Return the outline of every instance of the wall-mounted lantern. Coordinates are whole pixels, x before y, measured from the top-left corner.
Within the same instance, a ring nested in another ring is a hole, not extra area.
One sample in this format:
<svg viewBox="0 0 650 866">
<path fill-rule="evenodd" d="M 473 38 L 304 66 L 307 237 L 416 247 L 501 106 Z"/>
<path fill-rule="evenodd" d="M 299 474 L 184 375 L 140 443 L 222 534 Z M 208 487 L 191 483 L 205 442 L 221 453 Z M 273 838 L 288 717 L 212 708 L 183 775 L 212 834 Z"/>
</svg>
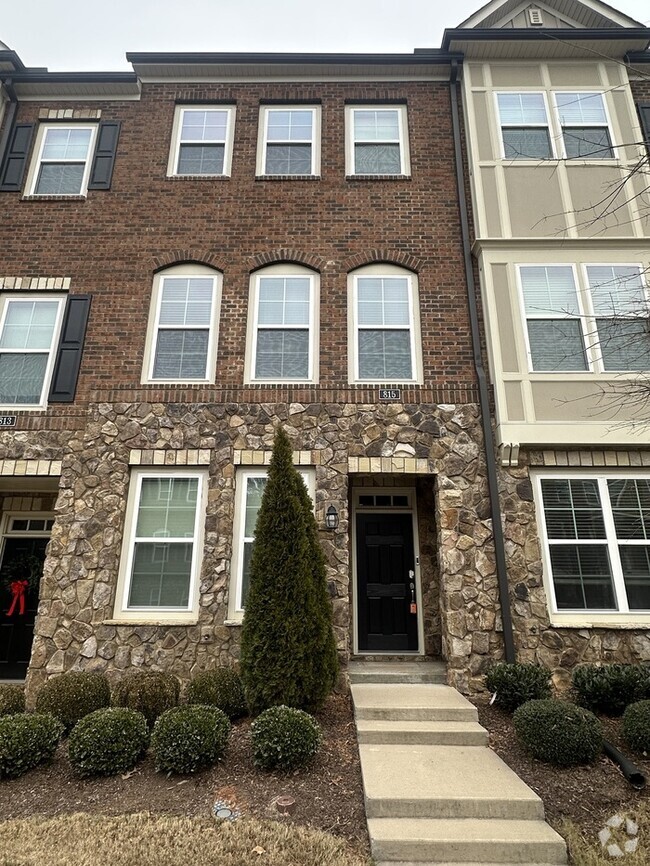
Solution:
<svg viewBox="0 0 650 866">
<path fill-rule="evenodd" d="M 326 525 L 327 529 L 334 530 L 338 527 L 339 523 L 339 518 L 337 509 L 334 505 L 330 505 L 327 510 L 325 520 Z"/>
</svg>

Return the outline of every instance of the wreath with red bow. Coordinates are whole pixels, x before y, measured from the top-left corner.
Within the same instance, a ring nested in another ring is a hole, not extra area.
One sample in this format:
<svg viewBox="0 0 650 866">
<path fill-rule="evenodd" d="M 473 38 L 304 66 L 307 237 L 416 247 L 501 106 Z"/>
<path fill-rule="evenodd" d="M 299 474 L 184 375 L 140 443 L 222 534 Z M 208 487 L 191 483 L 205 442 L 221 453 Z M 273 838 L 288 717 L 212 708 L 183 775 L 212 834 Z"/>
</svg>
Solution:
<svg viewBox="0 0 650 866">
<path fill-rule="evenodd" d="M 29 591 L 38 587 L 42 571 L 42 563 L 35 555 L 25 554 L 13 559 L 0 569 L 0 585 L 9 592 L 11 597 L 6 615 L 10 616 L 17 612 L 20 615 L 24 615 L 26 610 L 26 596 Z"/>
</svg>

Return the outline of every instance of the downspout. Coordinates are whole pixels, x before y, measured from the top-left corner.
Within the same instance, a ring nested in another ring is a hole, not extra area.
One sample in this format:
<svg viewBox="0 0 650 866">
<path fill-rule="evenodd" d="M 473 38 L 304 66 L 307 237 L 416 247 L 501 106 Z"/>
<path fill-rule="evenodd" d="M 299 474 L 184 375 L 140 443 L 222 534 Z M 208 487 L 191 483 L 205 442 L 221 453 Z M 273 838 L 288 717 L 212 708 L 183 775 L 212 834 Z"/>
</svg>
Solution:
<svg viewBox="0 0 650 866">
<path fill-rule="evenodd" d="M 516 661 L 503 530 L 499 497 L 497 469 L 494 440 L 491 421 L 489 393 L 486 374 L 482 358 L 479 321 L 471 250 L 469 220 L 463 169 L 463 154 L 458 103 L 458 81 L 459 65 L 457 60 L 451 59 L 450 94 L 456 169 L 456 178 L 468 303 L 472 340 L 474 366 L 477 375 L 482 427 L 484 439 L 489 496 L 500 604 L 502 617 L 505 660 L 510 663 Z"/>
<path fill-rule="evenodd" d="M 9 97 L 9 103 L 4 120 L 0 137 L 0 168 L 3 164 L 5 155 L 11 133 L 14 123 L 18 102 L 11 78 L 0 80 L 0 85 L 3 85 Z"/>
</svg>

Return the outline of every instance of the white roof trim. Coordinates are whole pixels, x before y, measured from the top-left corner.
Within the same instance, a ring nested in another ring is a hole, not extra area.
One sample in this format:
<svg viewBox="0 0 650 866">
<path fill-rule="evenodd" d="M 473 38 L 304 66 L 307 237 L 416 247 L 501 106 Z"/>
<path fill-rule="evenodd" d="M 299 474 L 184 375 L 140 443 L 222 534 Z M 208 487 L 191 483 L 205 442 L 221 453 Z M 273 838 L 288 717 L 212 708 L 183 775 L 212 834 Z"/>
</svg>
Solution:
<svg viewBox="0 0 650 866">
<path fill-rule="evenodd" d="M 539 0 L 524 0 L 517 7 L 493 25 L 494 29 L 501 29 L 505 23 L 511 20 L 531 6 L 537 7 L 541 10 L 553 15 L 560 19 L 569 28 L 581 29 L 585 26 L 572 19 L 552 8 L 552 6 Z"/>
<path fill-rule="evenodd" d="M 0 50 L 11 50 L 8 45 L 7 46 L 4 42 L 0 41 Z"/>
<path fill-rule="evenodd" d="M 638 27 L 641 23 L 599 0 L 579 0 L 585 7 L 611 20 L 613 24 L 623 27 Z M 505 4 L 508 0 L 491 0 L 472 15 L 459 24 L 457 29 L 480 27 L 481 23 L 489 16 L 497 12 L 499 8 Z M 548 4 L 551 9 L 553 8 L 553 1 L 549 0 Z M 560 14 L 558 11 L 553 14 Z"/>
</svg>

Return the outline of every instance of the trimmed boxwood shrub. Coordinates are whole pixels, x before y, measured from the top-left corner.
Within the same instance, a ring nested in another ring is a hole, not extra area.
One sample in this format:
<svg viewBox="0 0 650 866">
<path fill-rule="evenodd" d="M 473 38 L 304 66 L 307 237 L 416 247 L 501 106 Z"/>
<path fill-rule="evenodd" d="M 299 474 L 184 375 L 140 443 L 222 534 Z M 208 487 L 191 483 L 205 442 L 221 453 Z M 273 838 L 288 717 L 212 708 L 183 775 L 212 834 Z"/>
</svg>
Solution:
<svg viewBox="0 0 650 866">
<path fill-rule="evenodd" d="M 17 714 L 25 711 L 25 699 L 24 690 L 22 686 L 10 684 L 0 684 L 0 716 Z"/>
<path fill-rule="evenodd" d="M 304 766 L 310 762 L 318 751 L 322 737 L 320 727 L 315 719 L 307 713 L 298 709 L 285 706 L 276 706 L 266 710 L 257 717 L 252 725 L 252 740 L 255 765 L 268 770 L 274 769 L 289 770 Z"/>
<path fill-rule="evenodd" d="M 163 712 L 178 705 L 180 693 L 180 683 L 177 677 L 165 672 L 145 671 L 137 671 L 126 674 L 114 687 L 112 702 L 114 706 L 126 707 L 142 713 L 151 727 Z"/>
<path fill-rule="evenodd" d="M 495 704 L 506 711 L 511 712 L 529 700 L 550 698 L 552 693 L 550 681 L 551 673 L 549 669 L 542 665 L 522 663 L 496 663 L 488 671 L 486 677 L 486 686 L 489 691 L 496 694 Z"/>
<path fill-rule="evenodd" d="M 591 711 L 610 716 L 620 716 L 628 705 L 636 701 L 650 696 L 650 669 L 643 665 L 627 665 L 623 664 L 591 665 L 575 667 L 572 678 L 573 693 L 577 703 Z"/>
<path fill-rule="evenodd" d="M 189 704 L 196 704 L 216 706 L 224 712 L 231 720 L 246 714 L 247 710 L 242 682 L 237 672 L 230 668 L 220 668 L 215 670 L 201 672 L 194 677 L 187 687 L 187 700 Z"/>
<path fill-rule="evenodd" d="M 99 709 L 86 716 L 78 722 L 71 732 L 68 741 L 68 753 L 71 764 L 81 776 L 89 776 L 112 775 L 130 770 L 146 750 L 149 742 L 149 729 L 144 715 L 136 711 L 119 707 Z"/>
<path fill-rule="evenodd" d="M 68 733 L 80 719 L 92 712 L 110 705 L 110 687 L 105 674 L 93 672 L 66 672 L 48 681 L 41 688 L 36 697 L 36 711 L 42 713 L 50 713 L 61 721 Z"/>
<path fill-rule="evenodd" d="M 627 744 L 633 749 L 639 752 L 650 753 L 650 700 L 643 700 L 632 704 L 627 707 L 624 713 L 622 723 L 622 735 Z"/>
<path fill-rule="evenodd" d="M 20 713 L 0 717 L 0 777 L 12 778 L 17 777 L 43 762 L 51 760 L 55 752 L 64 730 L 63 724 L 51 714 L 38 714 Z"/>
<path fill-rule="evenodd" d="M 602 750 L 603 736 L 601 723 L 591 712 L 566 701 L 554 699 L 529 700 L 514 712 L 513 721 L 516 734 L 519 741 L 531 755 L 541 761 L 563 767 L 589 763 L 595 760 Z"/>
<path fill-rule="evenodd" d="M 151 740 L 151 744 L 157 770 L 182 774 L 194 772 L 202 768 L 211 766 L 221 759 L 225 751 L 231 727 L 229 719 L 224 712 L 217 707 L 204 705 L 192 705 L 169 709 L 162 714 L 155 723 Z"/>
</svg>

